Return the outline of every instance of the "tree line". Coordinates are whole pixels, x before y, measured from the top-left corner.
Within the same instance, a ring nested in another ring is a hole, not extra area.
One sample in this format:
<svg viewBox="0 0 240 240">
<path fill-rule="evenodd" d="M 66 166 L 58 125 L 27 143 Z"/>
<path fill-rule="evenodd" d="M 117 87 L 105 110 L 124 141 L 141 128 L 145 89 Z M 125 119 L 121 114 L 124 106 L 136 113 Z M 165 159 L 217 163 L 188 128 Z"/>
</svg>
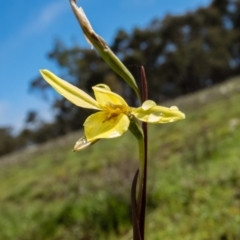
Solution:
<svg viewBox="0 0 240 240">
<path fill-rule="evenodd" d="M 144 66 L 147 74 L 150 98 L 158 102 L 184 95 L 210 86 L 219 83 L 232 76 L 240 74 L 240 2 L 232 0 L 213 0 L 209 6 L 178 16 L 167 15 L 162 19 L 154 19 L 145 29 L 136 28 L 130 33 L 120 29 L 112 41 L 111 48 L 133 74 L 137 82 L 140 82 L 140 66 Z M 0 155 L 4 154 L 31 144 L 41 143 L 53 138 L 81 128 L 84 120 L 90 112 L 76 107 L 53 92 L 48 84 L 39 76 L 31 81 L 30 87 L 31 91 L 50 101 L 55 120 L 51 123 L 46 123 L 41 120 L 41 114 L 31 110 L 26 117 L 26 127 L 16 136 L 12 136 L 10 128 L 0 128 L 0 139 L 2 143 L 0 150 Z M 61 77 L 73 83 L 82 89 L 91 93 L 91 86 L 101 82 L 107 84 L 114 91 L 122 95 L 133 106 L 136 102 L 132 90 L 121 80 L 93 50 L 82 48 L 78 46 L 66 47 L 62 41 L 56 40 L 52 50 L 48 53 L 48 57 L 57 63 L 61 71 Z"/>
</svg>

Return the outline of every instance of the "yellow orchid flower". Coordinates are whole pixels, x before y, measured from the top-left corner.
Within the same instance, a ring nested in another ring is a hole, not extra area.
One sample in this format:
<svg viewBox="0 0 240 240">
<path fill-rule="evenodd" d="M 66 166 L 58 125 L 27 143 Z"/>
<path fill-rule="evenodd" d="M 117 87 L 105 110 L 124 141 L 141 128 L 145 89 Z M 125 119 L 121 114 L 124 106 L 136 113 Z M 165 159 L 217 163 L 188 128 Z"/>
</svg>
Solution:
<svg viewBox="0 0 240 240">
<path fill-rule="evenodd" d="M 104 138 L 113 138 L 118 137 L 128 130 L 130 122 L 130 118 L 134 116 L 139 120 L 150 123 L 166 123 L 175 121 L 186 118 L 182 112 L 180 112 L 176 106 L 170 108 L 159 106 L 154 102 L 150 100 L 144 102 L 141 107 L 136 108 L 130 107 L 122 97 L 111 91 L 107 85 L 103 84 L 99 84 L 93 87 L 92 86 L 96 100 L 80 89 L 65 81 L 47 70 L 41 70 L 40 72 L 45 80 L 57 91 L 72 103 L 80 107 L 97 110 L 98 112 L 91 114 L 84 123 L 84 127 L 85 137 L 79 139 L 75 146 L 74 150 L 80 150 L 94 143 L 98 140 Z"/>
</svg>

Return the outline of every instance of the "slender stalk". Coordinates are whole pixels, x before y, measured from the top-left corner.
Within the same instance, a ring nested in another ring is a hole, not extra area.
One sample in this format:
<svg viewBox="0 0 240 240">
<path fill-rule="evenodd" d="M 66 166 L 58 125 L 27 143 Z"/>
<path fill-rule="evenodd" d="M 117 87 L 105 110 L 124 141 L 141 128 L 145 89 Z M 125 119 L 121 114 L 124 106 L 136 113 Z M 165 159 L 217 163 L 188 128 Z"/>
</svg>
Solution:
<svg viewBox="0 0 240 240">
<path fill-rule="evenodd" d="M 144 144 L 143 142 L 144 148 L 144 159 L 143 174 L 143 178 L 141 182 L 142 184 L 142 195 L 140 208 L 139 225 L 140 232 L 142 239 L 143 240 L 144 240 L 145 228 L 145 218 L 146 204 L 147 184 L 147 173 L 148 153 L 148 138 L 147 123 L 143 123 L 142 126 L 144 137 Z M 142 100 L 143 102 L 147 100 L 148 98 L 148 90 L 147 81 L 144 68 L 142 65 L 141 70 L 142 90 Z"/>
<path fill-rule="evenodd" d="M 147 132 L 147 123 L 142 123 L 142 127 L 138 127 L 138 123 L 134 122 L 134 118 L 133 117 L 129 128 L 133 134 L 137 137 L 138 141 L 139 155 L 139 165 L 140 163 L 139 170 L 136 174 L 133 181 L 132 185 L 131 198 L 132 205 L 133 227 L 133 234 L 134 240 L 144 240 L 145 228 L 145 212 L 146 208 L 147 176 L 147 159 L 148 153 L 147 155 L 148 148 L 147 143 L 148 139 Z M 146 101 L 148 98 L 147 80 L 146 79 L 145 72 L 143 67 L 141 67 L 141 71 L 142 89 L 143 89 L 141 99 L 142 102 Z M 137 180 L 137 174 L 138 176 L 138 188 L 136 192 Z M 136 201 L 133 196 L 135 191 L 135 193 Z"/>
<path fill-rule="evenodd" d="M 138 207 L 136 199 L 136 192 L 137 182 L 138 178 L 139 170 L 137 170 L 132 183 L 131 191 L 131 195 L 132 213 L 133 231 L 133 240 L 142 240 L 140 233 L 139 224 Z"/>
<path fill-rule="evenodd" d="M 142 83 L 141 81 L 142 85 L 142 102 L 143 102 L 147 100 L 148 100 L 148 88 L 146 76 L 144 67 L 142 65 L 141 68 L 141 79 Z"/>
<path fill-rule="evenodd" d="M 140 162 L 139 171 L 139 182 L 138 187 L 137 196 L 138 212 L 140 218 L 141 212 L 142 202 L 143 194 L 144 176 L 145 157 L 145 154 L 144 137 L 140 138 L 142 139 L 138 139 L 139 158 L 139 164 Z"/>
</svg>

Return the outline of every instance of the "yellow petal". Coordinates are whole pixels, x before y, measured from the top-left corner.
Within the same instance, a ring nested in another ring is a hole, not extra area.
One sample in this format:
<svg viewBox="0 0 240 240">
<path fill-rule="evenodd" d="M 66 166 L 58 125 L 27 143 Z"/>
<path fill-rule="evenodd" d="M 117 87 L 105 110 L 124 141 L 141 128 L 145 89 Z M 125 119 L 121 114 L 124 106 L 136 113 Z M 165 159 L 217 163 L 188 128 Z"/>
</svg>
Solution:
<svg viewBox="0 0 240 240">
<path fill-rule="evenodd" d="M 40 70 L 40 72 L 42 76 L 54 89 L 71 102 L 76 105 L 80 107 L 92 109 L 99 109 L 99 106 L 96 100 L 80 89 L 78 88 L 58 77 L 49 71 L 47 70 Z"/>
<path fill-rule="evenodd" d="M 154 106 L 150 108 L 144 108 L 142 107 L 135 109 L 133 107 L 131 113 L 137 118 L 142 121 L 152 123 L 167 123 L 172 122 L 183 119 L 185 118 L 185 114 L 178 110 L 178 108 L 174 106 L 169 108 L 160 106 Z"/>
<path fill-rule="evenodd" d="M 128 130 L 129 124 L 130 122 L 127 116 L 123 114 L 119 114 L 119 115 L 109 119 L 107 113 L 102 111 L 103 112 L 98 112 L 91 115 L 87 118 L 84 124 L 84 128 L 85 134 L 87 141 L 94 141 L 95 139 L 108 138 L 113 138 L 121 136 L 122 134 Z"/>
<path fill-rule="evenodd" d="M 100 106 L 104 106 L 110 104 L 115 105 L 119 105 L 128 106 L 124 99 L 122 97 L 108 89 L 96 86 L 94 87 L 93 88 L 93 92 L 94 90 L 95 97 L 97 101 Z"/>
</svg>

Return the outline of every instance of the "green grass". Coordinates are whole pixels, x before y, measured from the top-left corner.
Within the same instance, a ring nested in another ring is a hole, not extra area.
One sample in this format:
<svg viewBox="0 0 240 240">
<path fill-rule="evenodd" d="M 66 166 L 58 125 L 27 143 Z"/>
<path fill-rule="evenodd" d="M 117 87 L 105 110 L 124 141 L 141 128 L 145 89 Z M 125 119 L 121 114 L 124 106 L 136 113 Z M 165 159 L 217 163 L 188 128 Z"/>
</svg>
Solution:
<svg viewBox="0 0 240 240">
<path fill-rule="evenodd" d="M 240 240 L 240 107 L 240 78 L 236 78 L 222 85 L 179 99 L 174 102 L 188 116 L 185 120 L 170 124 L 149 126 L 149 162 L 148 201 L 146 235 L 148 240 L 169 239 L 199 240 L 216 239 Z M 76 153 L 70 152 L 74 143 L 81 136 L 80 132 L 38 147 L 9 155 L 1 159 L 0 164 L 0 239 L 9 240 L 59 240 L 126 239 L 131 239 L 130 185 L 138 164 L 137 144 L 132 135 L 128 133 L 117 139 L 100 141 L 95 145 L 81 152 Z"/>
</svg>

